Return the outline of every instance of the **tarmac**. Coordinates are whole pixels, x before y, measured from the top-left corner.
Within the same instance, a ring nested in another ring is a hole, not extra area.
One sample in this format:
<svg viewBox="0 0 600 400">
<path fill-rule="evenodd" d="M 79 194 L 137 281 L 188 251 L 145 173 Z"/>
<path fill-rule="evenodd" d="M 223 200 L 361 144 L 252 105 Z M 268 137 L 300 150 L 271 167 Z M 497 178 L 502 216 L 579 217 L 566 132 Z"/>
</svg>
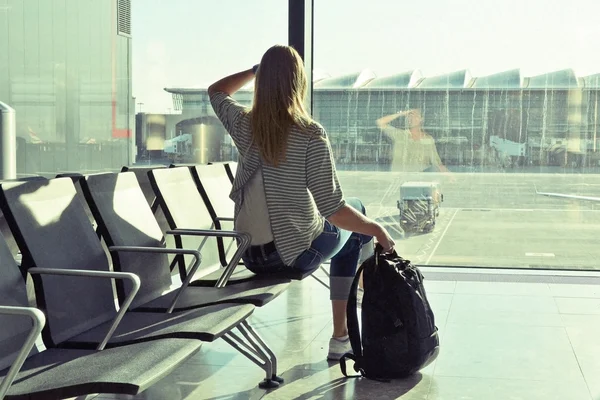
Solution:
<svg viewBox="0 0 600 400">
<path fill-rule="evenodd" d="M 600 197 L 600 173 L 510 173 L 464 172 L 447 175 L 436 173 L 401 173 L 378 171 L 345 171 L 337 171 L 345 196 L 359 197 L 366 206 L 367 214 L 385 225 L 395 240 L 397 252 L 417 265 L 541 269 L 600 270 L 600 248 L 598 241 L 600 230 L 600 202 L 555 198 L 538 195 L 536 191 Z M 400 228 L 398 204 L 400 184 L 407 181 L 436 181 L 440 183 L 444 198 L 434 231 L 424 234 L 405 232 Z"/>
</svg>

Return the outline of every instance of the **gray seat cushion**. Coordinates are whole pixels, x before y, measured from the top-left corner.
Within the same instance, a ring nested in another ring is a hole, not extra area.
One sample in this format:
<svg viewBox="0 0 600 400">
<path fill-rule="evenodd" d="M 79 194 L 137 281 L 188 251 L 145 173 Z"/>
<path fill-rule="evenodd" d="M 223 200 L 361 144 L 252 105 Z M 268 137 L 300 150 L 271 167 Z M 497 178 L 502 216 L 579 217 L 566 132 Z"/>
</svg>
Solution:
<svg viewBox="0 0 600 400">
<path fill-rule="evenodd" d="M 290 269 L 286 271 L 274 273 L 262 274 L 255 274 L 242 265 L 238 265 L 228 281 L 227 286 L 232 285 L 236 285 L 240 283 L 252 282 L 256 280 L 266 279 L 271 281 L 276 280 L 302 280 L 309 276 L 319 268 L 317 267 L 308 271 L 302 271 Z M 190 284 L 190 286 L 208 287 L 215 286 L 218 279 L 223 274 L 223 269 L 219 269 L 219 270 L 198 278 L 195 278 Z"/>
<path fill-rule="evenodd" d="M 241 283 L 221 288 L 209 287 L 189 287 L 183 292 L 178 301 L 176 306 L 176 310 L 184 310 L 201 306 L 224 303 L 236 303 L 251 304 L 260 307 L 266 304 L 275 298 L 284 291 L 289 285 L 290 280 L 282 283 L 265 279 L 259 279 L 249 282 Z M 158 311 L 167 309 L 177 292 L 173 291 L 140 306 L 137 310 L 153 310 Z"/>
<path fill-rule="evenodd" d="M 162 312 L 127 312 L 118 326 L 107 347 L 114 347 L 132 343 L 165 338 L 186 338 L 210 342 L 218 338 L 246 319 L 254 311 L 254 306 L 248 305 L 221 304 L 203 308 L 169 314 Z M 61 343 L 61 347 L 95 348 L 96 344 L 101 342 L 110 326 L 110 321 Z"/>
<path fill-rule="evenodd" d="M 101 351 L 66 349 L 49 349 L 30 358 L 26 361 L 10 389 L 5 399 L 34 399 L 47 400 L 67 398 L 95 393 L 116 393 L 134 395 L 143 391 L 170 373 L 178 366 L 199 350 L 202 342 L 196 340 L 180 339 L 164 339 L 125 346 L 116 349 L 108 349 Z M 0 378 L 6 377 L 7 369 L 0 372 Z"/>
<path fill-rule="evenodd" d="M 227 285 L 235 284 L 252 281 L 257 278 L 256 274 L 247 269 L 244 265 L 238 265 L 229 279 Z M 223 274 L 224 270 L 223 268 L 219 268 L 219 269 L 213 272 L 197 278 L 195 277 L 189 286 L 194 286 L 209 287 L 214 286 L 221 275 Z"/>
</svg>

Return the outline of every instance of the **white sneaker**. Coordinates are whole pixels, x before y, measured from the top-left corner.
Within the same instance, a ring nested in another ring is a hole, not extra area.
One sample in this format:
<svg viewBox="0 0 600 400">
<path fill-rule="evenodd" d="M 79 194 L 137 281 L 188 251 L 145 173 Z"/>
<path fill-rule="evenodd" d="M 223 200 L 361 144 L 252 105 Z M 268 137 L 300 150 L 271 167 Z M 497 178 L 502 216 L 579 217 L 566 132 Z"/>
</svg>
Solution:
<svg viewBox="0 0 600 400">
<path fill-rule="evenodd" d="M 362 307 L 362 303 L 364 294 L 364 289 L 359 287 L 357 291 L 357 308 L 361 308 Z"/>
<path fill-rule="evenodd" d="M 352 352 L 352 349 L 349 336 L 347 335 L 343 337 L 337 338 L 331 337 L 329 344 L 329 352 L 326 360 L 338 361 L 345 353 Z"/>
</svg>

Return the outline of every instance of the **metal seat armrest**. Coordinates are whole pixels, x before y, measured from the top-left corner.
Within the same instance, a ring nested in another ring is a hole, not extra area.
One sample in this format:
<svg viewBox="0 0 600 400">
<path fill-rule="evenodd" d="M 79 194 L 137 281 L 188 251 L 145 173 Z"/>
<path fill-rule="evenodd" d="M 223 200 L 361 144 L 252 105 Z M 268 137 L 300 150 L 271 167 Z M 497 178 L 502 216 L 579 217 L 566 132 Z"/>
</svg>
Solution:
<svg viewBox="0 0 600 400">
<path fill-rule="evenodd" d="M 172 313 L 178 300 L 183 292 L 189 285 L 192 278 L 195 274 L 201 263 L 201 254 L 198 250 L 170 248 L 136 246 L 110 246 L 108 251 L 115 252 L 130 252 L 153 253 L 171 254 L 194 255 L 194 262 L 182 284 L 178 290 L 169 307 L 166 313 Z"/>
<path fill-rule="evenodd" d="M 12 315 L 27 316 L 32 320 L 33 324 L 25 342 L 22 346 L 15 360 L 12 364 L 7 374 L 0 385 L 0 399 L 4 399 L 5 396 L 21 368 L 31 351 L 45 324 L 45 317 L 42 311 L 36 308 L 30 307 L 0 306 L 0 315 Z"/>
<path fill-rule="evenodd" d="M 31 275 L 40 274 L 66 276 L 120 279 L 129 280 L 132 284 L 132 289 L 125 300 L 122 306 L 119 310 L 105 337 L 97 347 L 97 350 L 103 350 L 115 331 L 118 325 L 131 304 L 141 285 L 139 277 L 133 273 L 123 272 L 88 270 L 66 269 L 42 268 L 35 267 L 28 270 Z"/>
<path fill-rule="evenodd" d="M 242 238 L 251 236 L 247 233 L 234 231 L 218 230 L 189 229 L 185 229 L 177 228 L 178 229 L 168 230 L 167 229 L 166 234 L 174 235 L 193 236 L 223 237 Z"/>
<path fill-rule="evenodd" d="M 215 287 L 224 287 L 235 270 L 239 263 L 243 255 L 249 247 L 251 243 L 251 236 L 247 233 L 244 232 L 230 231 L 208 230 L 192 229 L 174 229 L 166 232 L 167 234 L 178 235 L 204 236 L 215 237 L 233 237 L 241 240 L 236 251 L 233 255 L 230 261 L 226 267 L 223 273 L 216 283 Z"/>
</svg>

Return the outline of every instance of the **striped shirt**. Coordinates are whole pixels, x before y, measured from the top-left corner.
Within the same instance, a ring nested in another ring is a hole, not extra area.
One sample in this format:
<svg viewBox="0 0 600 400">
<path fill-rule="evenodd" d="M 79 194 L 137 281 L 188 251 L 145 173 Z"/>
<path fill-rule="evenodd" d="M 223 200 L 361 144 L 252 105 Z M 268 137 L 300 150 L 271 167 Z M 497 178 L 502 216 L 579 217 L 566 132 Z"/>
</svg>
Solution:
<svg viewBox="0 0 600 400">
<path fill-rule="evenodd" d="M 324 220 L 345 206 L 342 189 L 339 183 L 330 144 L 324 128 L 316 122 L 305 128 L 293 125 L 289 134 L 285 158 L 277 167 L 262 162 L 259 149 L 253 144 L 251 130 L 251 119 L 246 108 L 224 93 L 212 93 L 211 104 L 216 114 L 232 138 L 239 152 L 238 166 L 230 196 L 235 203 L 235 214 L 236 219 L 243 202 L 243 189 L 248 183 L 257 169 L 262 166 L 263 181 L 269 217 L 275 245 L 285 265 L 292 266 L 295 260 L 323 230 Z"/>
</svg>

